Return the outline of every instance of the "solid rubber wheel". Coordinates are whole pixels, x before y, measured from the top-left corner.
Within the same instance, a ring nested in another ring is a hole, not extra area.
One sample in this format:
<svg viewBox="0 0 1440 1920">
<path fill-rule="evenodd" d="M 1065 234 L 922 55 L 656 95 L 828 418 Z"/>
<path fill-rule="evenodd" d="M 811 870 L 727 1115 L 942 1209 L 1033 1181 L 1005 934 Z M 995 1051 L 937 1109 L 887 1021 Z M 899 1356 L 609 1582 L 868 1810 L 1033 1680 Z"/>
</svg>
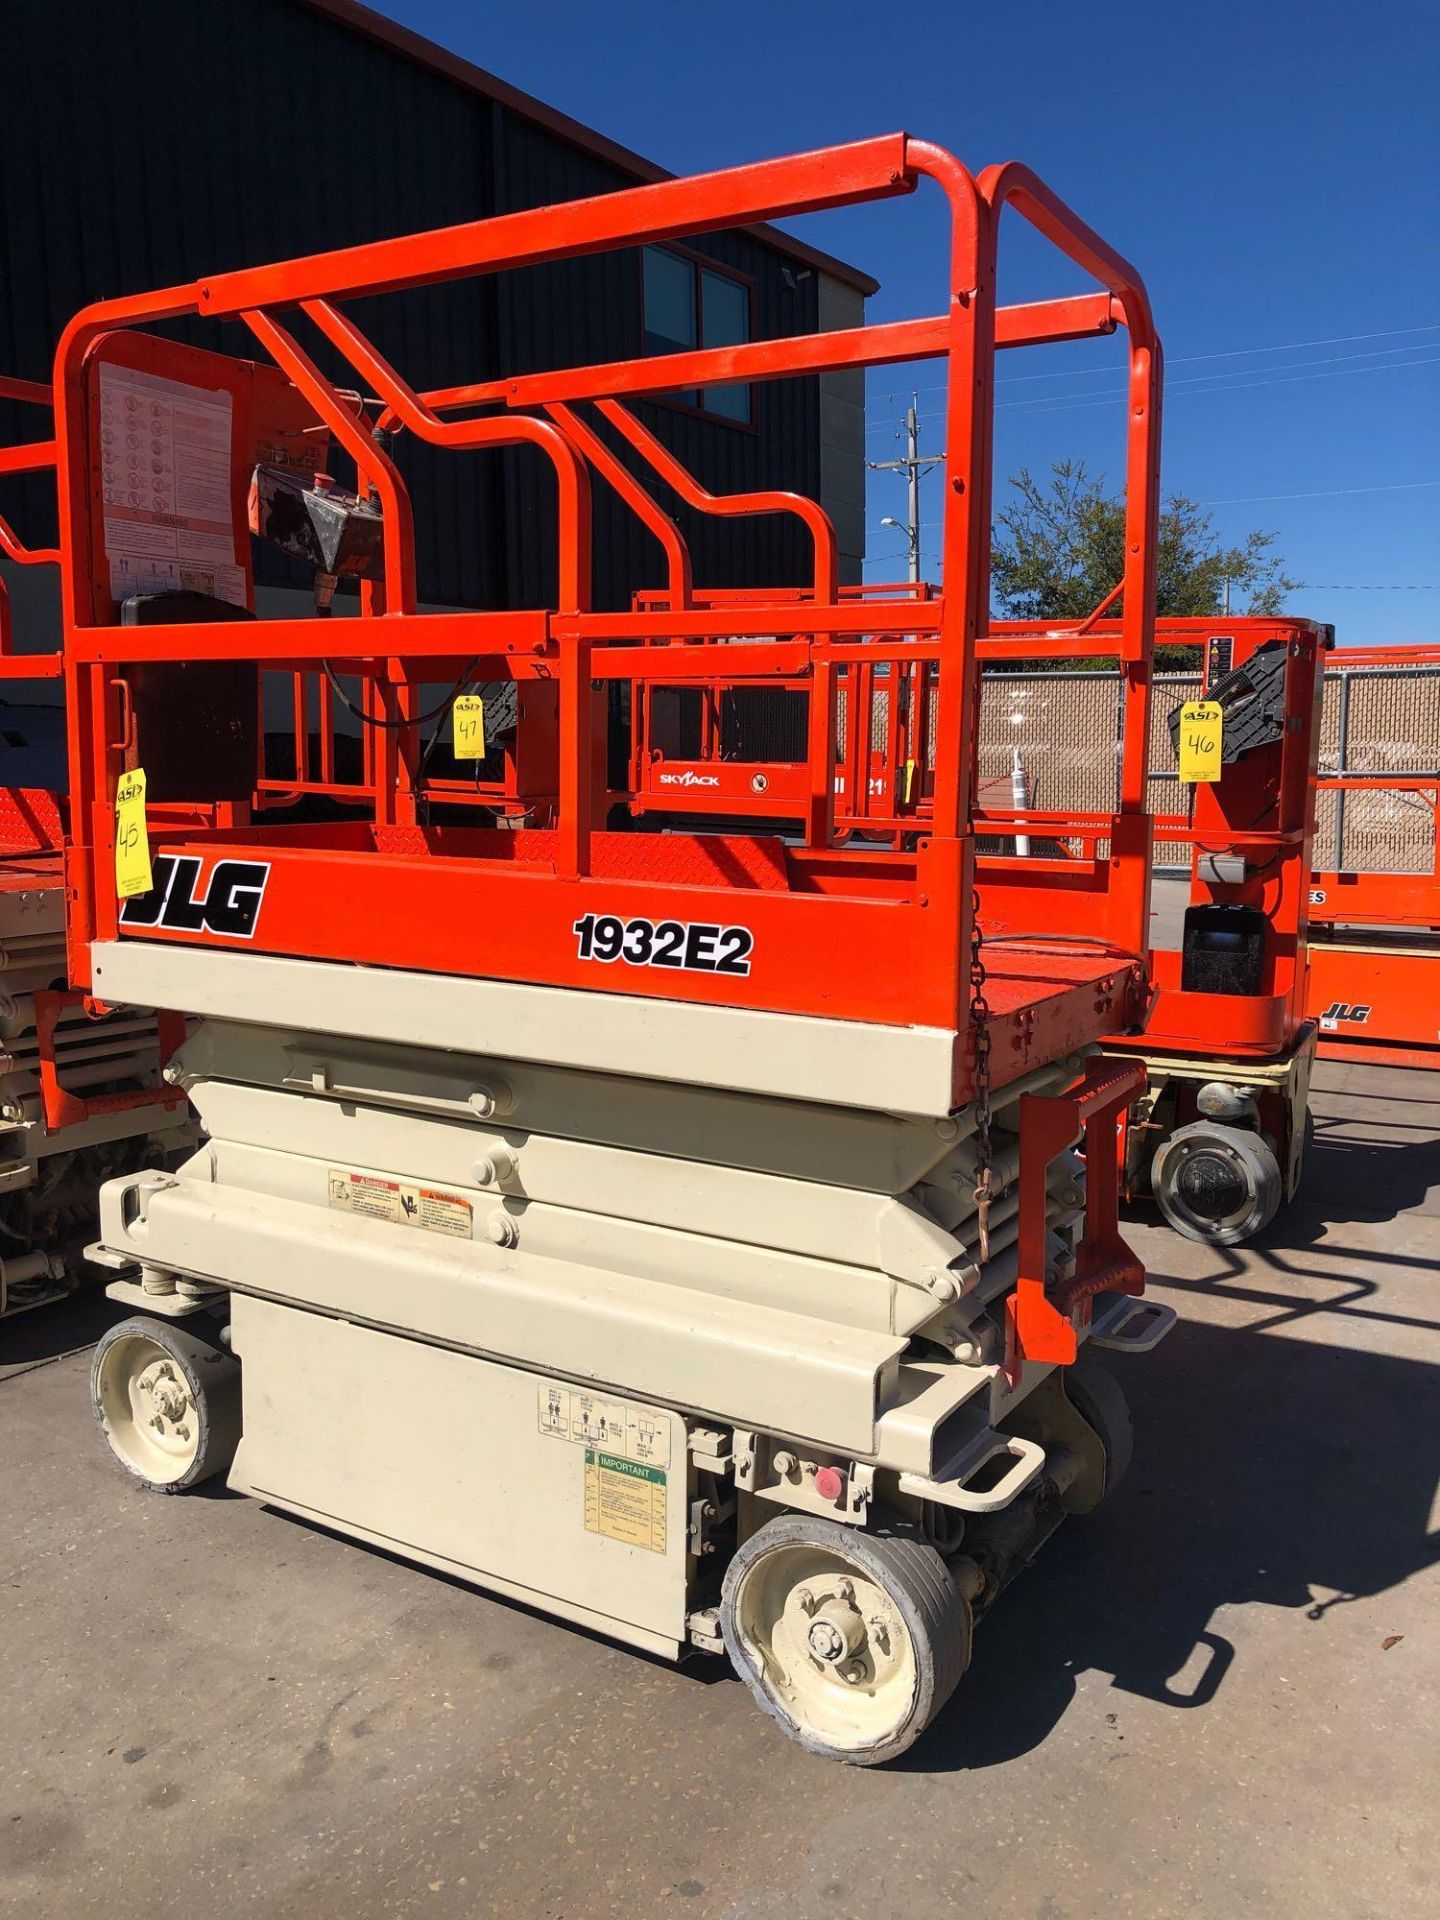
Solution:
<svg viewBox="0 0 1440 1920">
<path fill-rule="evenodd" d="M 125 1320 L 105 1332 L 97 1346 L 91 1368 L 91 1406 L 114 1456 L 126 1470 L 150 1489 L 172 1493 L 185 1490 L 226 1469 L 234 1456 L 241 1432 L 240 1366 L 236 1359 L 219 1347 L 174 1323 L 142 1316 Z"/>
<path fill-rule="evenodd" d="M 794 1512 L 770 1521 L 739 1548 L 726 1571 L 722 1594 L 722 1634 L 732 1663 L 757 1700 L 791 1738 L 813 1753 L 858 1765 L 877 1765 L 904 1753 L 944 1705 L 969 1663 L 971 1630 L 968 1606 L 939 1554 L 926 1541 L 907 1533 L 863 1530 Z"/>
<path fill-rule="evenodd" d="M 1239 1245 L 1261 1231 L 1271 1221 L 1283 1198 L 1283 1182 L 1277 1159 L 1267 1140 L 1253 1131 L 1200 1121 L 1179 1129 L 1158 1147 L 1152 1163 L 1150 1187 L 1168 1224 L 1187 1237 L 1205 1244 Z"/>
<path fill-rule="evenodd" d="M 1101 1499 L 1108 1498 L 1119 1485 L 1130 1465 L 1133 1453 L 1133 1421 L 1125 1395 L 1114 1375 L 1089 1353 L 1082 1350 L 1078 1360 L 1065 1369 L 1063 1382 L 1066 1395 L 1081 1416 L 1100 1438 L 1105 1456 L 1105 1481 Z"/>
<path fill-rule="evenodd" d="M 1314 1169 L 1314 1155 L 1317 1129 L 1317 1125 L 1314 1112 L 1307 1106 L 1304 1120 L 1302 1153 L 1296 1180 L 1296 1191 L 1298 1192 Z"/>
</svg>

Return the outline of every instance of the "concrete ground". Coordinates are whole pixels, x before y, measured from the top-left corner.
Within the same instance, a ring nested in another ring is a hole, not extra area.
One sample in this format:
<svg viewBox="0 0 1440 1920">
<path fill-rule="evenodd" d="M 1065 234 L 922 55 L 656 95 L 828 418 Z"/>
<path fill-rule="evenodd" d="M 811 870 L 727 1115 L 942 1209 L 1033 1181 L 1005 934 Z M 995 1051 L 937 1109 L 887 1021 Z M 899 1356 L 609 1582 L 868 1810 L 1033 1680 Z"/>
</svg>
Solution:
<svg viewBox="0 0 1440 1920">
<path fill-rule="evenodd" d="M 1117 1361 L 1135 1408 L 1139 1444 L 1132 1476 L 1102 1514 L 1061 1531 L 980 1632 L 973 1670 L 941 1721 L 897 1768 L 870 1774 L 813 1761 L 786 1743 L 723 1672 L 678 1672 L 224 1493 L 169 1500 L 130 1489 L 90 1426 L 83 1345 L 107 1319 L 103 1301 L 30 1315 L 0 1329 L 9 1374 L 0 1383 L 0 1573 L 4 1586 L 0 1711 L 0 1884 L 30 1920 L 368 1919 L 382 1915 L 788 1920 L 972 1912 L 1050 1920 L 1258 1915 L 1398 1920 L 1435 1912 L 1440 1643 L 1434 1496 L 1440 1425 L 1440 1081 L 1348 1067 L 1321 1070 L 1317 1146 L 1305 1195 L 1264 1245 L 1233 1255 L 1206 1252 L 1149 1223 L 1134 1229 L 1158 1296 L 1178 1306 L 1183 1323 L 1155 1356 Z"/>
</svg>

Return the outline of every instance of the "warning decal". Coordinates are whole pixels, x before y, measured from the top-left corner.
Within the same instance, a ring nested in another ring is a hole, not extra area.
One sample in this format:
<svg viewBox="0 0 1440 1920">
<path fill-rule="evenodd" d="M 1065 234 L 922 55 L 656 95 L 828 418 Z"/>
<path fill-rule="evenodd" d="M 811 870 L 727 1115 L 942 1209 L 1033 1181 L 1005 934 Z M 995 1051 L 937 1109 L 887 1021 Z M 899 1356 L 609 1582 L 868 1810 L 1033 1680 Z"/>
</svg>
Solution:
<svg viewBox="0 0 1440 1920">
<path fill-rule="evenodd" d="M 214 391 L 104 362 L 100 368 L 100 456 L 104 535 L 112 596 L 119 601 L 136 594 L 194 589 L 243 607 L 246 603 L 246 575 L 237 550 L 231 494 L 232 398 L 228 391 Z"/>
<path fill-rule="evenodd" d="M 363 1216 L 466 1239 L 473 1238 L 472 1204 L 461 1195 L 345 1170 L 330 1169 L 328 1176 L 328 1206 Z"/>
<path fill-rule="evenodd" d="M 538 1390 L 538 1423 L 541 1434 L 582 1443 L 591 1448 L 624 1455 L 632 1462 L 664 1467 L 670 1464 L 670 1418 L 665 1413 L 553 1383 Z"/>
<path fill-rule="evenodd" d="M 587 1447 L 584 1457 L 585 1489 L 585 1530 L 625 1544 L 663 1555 L 667 1547 L 666 1476 L 661 1470 Z"/>
</svg>

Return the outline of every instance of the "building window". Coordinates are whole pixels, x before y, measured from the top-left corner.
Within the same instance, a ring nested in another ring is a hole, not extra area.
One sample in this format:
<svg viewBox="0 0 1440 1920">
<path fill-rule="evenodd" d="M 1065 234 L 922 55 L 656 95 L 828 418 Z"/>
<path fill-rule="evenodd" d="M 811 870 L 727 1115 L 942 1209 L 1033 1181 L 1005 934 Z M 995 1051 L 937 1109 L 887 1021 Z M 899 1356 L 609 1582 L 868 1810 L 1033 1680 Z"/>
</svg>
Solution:
<svg viewBox="0 0 1440 1920">
<path fill-rule="evenodd" d="M 644 346 L 646 354 L 666 354 L 746 343 L 750 338 L 750 290 L 746 283 L 695 258 L 658 246 L 643 249 L 644 289 Z M 751 390 L 748 383 L 677 392 L 666 396 L 721 418 L 745 425 L 751 423 Z"/>
</svg>

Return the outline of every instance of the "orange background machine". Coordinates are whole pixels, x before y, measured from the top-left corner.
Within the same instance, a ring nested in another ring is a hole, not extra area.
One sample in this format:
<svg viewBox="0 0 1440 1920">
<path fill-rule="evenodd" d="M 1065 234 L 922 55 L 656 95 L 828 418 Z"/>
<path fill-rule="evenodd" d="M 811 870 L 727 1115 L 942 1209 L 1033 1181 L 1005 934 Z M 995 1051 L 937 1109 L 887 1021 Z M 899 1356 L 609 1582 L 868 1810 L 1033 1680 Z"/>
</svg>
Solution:
<svg viewBox="0 0 1440 1920">
<path fill-rule="evenodd" d="M 1430 870 L 1422 872 L 1377 872 L 1348 867 L 1313 872 L 1309 897 L 1311 927 L 1309 1013 L 1318 1022 L 1321 1057 L 1440 1069 L 1440 767 L 1421 764 L 1361 773 L 1345 766 L 1344 730 L 1339 731 L 1340 769 L 1320 775 L 1320 791 L 1336 795 L 1337 811 L 1347 796 L 1390 796 L 1425 821 Z M 1418 668 L 1440 666 L 1440 646 L 1345 648 L 1332 659 L 1336 669 L 1371 669 L 1380 674 L 1411 675 Z"/>
<path fill-rule="evenodd" d="M 0 755 L 0 1088 L 0 1317 L 43 1304 L 83 1283 L 83 1248 L 94 1232 L 95 1188 L 110 1175 L 186 1145 L 194 1137 L 184 1097 L 161 1080 L 161 1067 L 184 1027 L 179 1019 L 124 1007 L 94 1019 L 66 977 L 63 864 L 67 803 L 61 654 L 20 649 L 6 583 L 0 579 L 0 696 L 7 696 Z M 53 437 L 0 448 L 0 477 L 53 474 L 56 455 Z M 58 564 L 58 550 L 28 545 L 7 518 L 0 514 L 0 552 L 15 566 L 50 568 Z M 50 417 L 50 387 L 3 376 L 0 397 Z"/>
</svg>

